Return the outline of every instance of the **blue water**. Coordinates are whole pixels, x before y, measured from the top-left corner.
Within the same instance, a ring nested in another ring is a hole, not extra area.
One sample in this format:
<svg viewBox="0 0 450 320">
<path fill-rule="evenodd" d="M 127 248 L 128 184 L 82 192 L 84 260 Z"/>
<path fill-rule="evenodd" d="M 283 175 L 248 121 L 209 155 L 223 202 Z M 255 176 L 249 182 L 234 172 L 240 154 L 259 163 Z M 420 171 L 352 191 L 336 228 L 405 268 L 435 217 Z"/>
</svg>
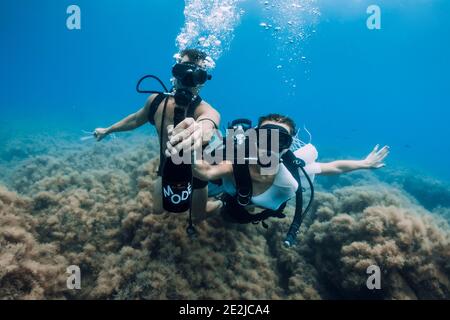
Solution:
<svg viewBox="0 0 450 320">
<path fill-rule="evenodd" d="M 204 89 L 201 95 L 221 112 L 224 122 L 237 117 L 249 117 L 256 120 L 259 115 L 274 111 L 288 114 L 296 119 L 300 127 L 307 125 L 322 158 L 363 157 L 377 143 L 390 145 L 392 149 L 387 165 L 418 169 L 448 181 L 450 177 L 450 130 L 448 124 L 450 100 L 450 17 L 450 2 L 445 0 L 375 1 L 341 0 L 339 6 L 328 0 L 317 1 L 321 14 L 311 35 L 300 47 L 306 62 L 291 65 L 280 70 L 276 67 L 284 53 L 277 50 L 279 44 L 270 32 L 260 27 L 263 15 L 260 2 L 248 0 L 240 5 L 245 11 L 234 33 L 234 39 L 217 62 L 213 80 Z M 143 1 L 93 0 L 62 1 L 2 0 L 0 4 L 0 122 L 3 128 L 14 132 L 24 130 L 38 132 L 55 130 L 72 132 L 106 126 L 141 107 L 146 98 L 135 92 L 136 80 L 146 73 L 158 74 L 168 83 L 176 49 L 175 39 L 184 23 L 184 1 L 152 0 Z M 82 30 L 69 31 L 66 27 L 66 8 L 71 4 L 78 4 L 82 11 Z M 382 30 L 366 29 L 367 4 L 379 4 L 382 10 Z M 295 79 L 296 87 L 285 83 L 284 79 Z"/>
</svg>

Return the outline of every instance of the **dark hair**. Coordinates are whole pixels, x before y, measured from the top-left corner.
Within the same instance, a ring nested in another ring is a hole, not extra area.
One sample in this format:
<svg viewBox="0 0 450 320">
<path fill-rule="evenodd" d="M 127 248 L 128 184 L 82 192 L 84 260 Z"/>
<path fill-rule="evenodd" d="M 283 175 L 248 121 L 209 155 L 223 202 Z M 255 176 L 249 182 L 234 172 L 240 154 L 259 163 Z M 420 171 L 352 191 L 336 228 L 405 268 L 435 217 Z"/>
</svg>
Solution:
<svg viewBox="0 0 450 320">
<path fill-rule="evenodd" d="M 185 49 L 180 52 L 180 57 L 182 58 L 186 56 L 188 57 L 190 61 L 197 64 L 198 63 L 206 59 L 207 58 L 207 54 L 204 52 L 200 50 L 196 49 Z"/>
<path fill-rule="evenodd" d="M 290 127 L 290 132 L 293 137 L 297 132 L 295 121 L 290 118 L 286 116 L 278 114 L 273 113 L 263 116 L 261 116 L 258 121 L 258 126 L 261 126 L 262 123 L 267 121 L 271 121 L 281 123 L 286 125 Z"/>
</svg>

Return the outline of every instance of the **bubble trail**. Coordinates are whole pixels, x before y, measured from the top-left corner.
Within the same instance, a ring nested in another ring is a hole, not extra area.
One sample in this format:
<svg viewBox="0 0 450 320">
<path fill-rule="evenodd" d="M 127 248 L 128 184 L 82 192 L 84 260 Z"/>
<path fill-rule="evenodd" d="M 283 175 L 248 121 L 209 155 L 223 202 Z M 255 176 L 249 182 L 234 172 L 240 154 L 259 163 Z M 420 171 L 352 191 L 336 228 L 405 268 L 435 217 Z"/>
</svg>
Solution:
<svg viewBox="0 0 450 320">
<path fill-rule="evenodd" d="M 185 23 L 176 39 L 176 43 L 179 50 L 190 48 L 198 48 L 205 52 L 214 60 L 219 59 L 224 51 L 228 49 L 234 36 L 234 31 L 239 22 L 244 11 L 239 9 L 238 5 L 242 0 L 185 0 L 185 8 L 184 12 L 185 18 Z"/>
</svg>

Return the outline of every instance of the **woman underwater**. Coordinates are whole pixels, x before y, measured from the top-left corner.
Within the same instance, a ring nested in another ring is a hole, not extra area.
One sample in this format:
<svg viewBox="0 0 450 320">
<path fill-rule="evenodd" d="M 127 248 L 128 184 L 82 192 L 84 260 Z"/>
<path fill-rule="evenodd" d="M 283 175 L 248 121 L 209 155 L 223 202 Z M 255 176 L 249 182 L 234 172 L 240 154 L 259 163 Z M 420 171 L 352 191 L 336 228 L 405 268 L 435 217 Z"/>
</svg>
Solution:
<svg viewBox="0 0 450 320">
<path fill-rule="evenodd" d="M 216 164 L 211 164 L 205 161 L 197 161 L 193 166 L 194 177 L 207 181 L 221 180 L 224 192 L 220 200 L 211 200 L 208 204 L 209 211 L 221 212 L 226 220 L 240 223 L 259 222 L 268 217 L 273 217 L 282 212 L 287 201 L 295 197 L 299 186 L 298 177 L 302 187 L 308 186 L 308 180 L 313 181 L 316 175 L 337 175 L 357 170 L 378 169 L 385 166 L 383 161 L 389 153 L 389 147 L 385 146 L 380 149 L 378 145 L 362 160 L 339 160 L 325 163 L 317 162 L 318 152 L 310 142 L 293 151 L 293 142 L 297 133 L 295 123 L 291 118 L 278 114 L 270 114 L 259 118 L 258 125 L 256 132 L 263 130 L 272 132 L 277 131 L 278 144 L 277 148 L 267 147 L 258 142 L 257 147 L 258 159 L 263 154 L 270 150 L 271 157 L 275 156 L 279 164 L 276 170 L 267 170 L 267 166 L 258 161 L 246 165 L 249 182 L 248 190 L 250 194 L 242 196 L 238 191 L 245 180 L 246 172 L 235 172 L 242 167 L 235 166 L 232 161 L 224 160 Z M 283 157 L 291 149 L 295 156 L 303 161 L 303 170 L 298 170 L 297 180 L 292 173 L 282 161 Z M 177 142 L 181 139 L 177 136 L 183 133 L 173 134 L 174 130 L 170 130 L 171 137 L 167 145 L 167 155 L 178 153 Z M 261 215 L 261 212 L 270 212 L 271 214 Z M 282 214 L 277 217 L 285 217 Z"/>
</svg>

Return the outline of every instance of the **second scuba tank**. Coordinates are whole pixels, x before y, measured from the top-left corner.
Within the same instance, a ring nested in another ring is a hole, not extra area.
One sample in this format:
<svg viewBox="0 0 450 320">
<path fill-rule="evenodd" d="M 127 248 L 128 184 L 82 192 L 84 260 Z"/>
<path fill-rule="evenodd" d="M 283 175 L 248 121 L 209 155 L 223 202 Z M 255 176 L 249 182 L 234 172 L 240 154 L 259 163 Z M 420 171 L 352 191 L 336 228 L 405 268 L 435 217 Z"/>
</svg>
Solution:
<svg viewBox="0 0 450 320">
<path fill-rule="evenodd" d="M 175 164 L 171 158 L 167 158 L 164 164 L 162 174 L 162 185 L 163 207 L 168 212 L 179 213 L 187 211 L 191 207 L 192 187 L 192 168 L 191 164 L 182 163 L 180 164 Z M 178 125 L 185 117 L 185 108 L 176 105 L 174 112 L 174 126 Z"/>
</svg>

